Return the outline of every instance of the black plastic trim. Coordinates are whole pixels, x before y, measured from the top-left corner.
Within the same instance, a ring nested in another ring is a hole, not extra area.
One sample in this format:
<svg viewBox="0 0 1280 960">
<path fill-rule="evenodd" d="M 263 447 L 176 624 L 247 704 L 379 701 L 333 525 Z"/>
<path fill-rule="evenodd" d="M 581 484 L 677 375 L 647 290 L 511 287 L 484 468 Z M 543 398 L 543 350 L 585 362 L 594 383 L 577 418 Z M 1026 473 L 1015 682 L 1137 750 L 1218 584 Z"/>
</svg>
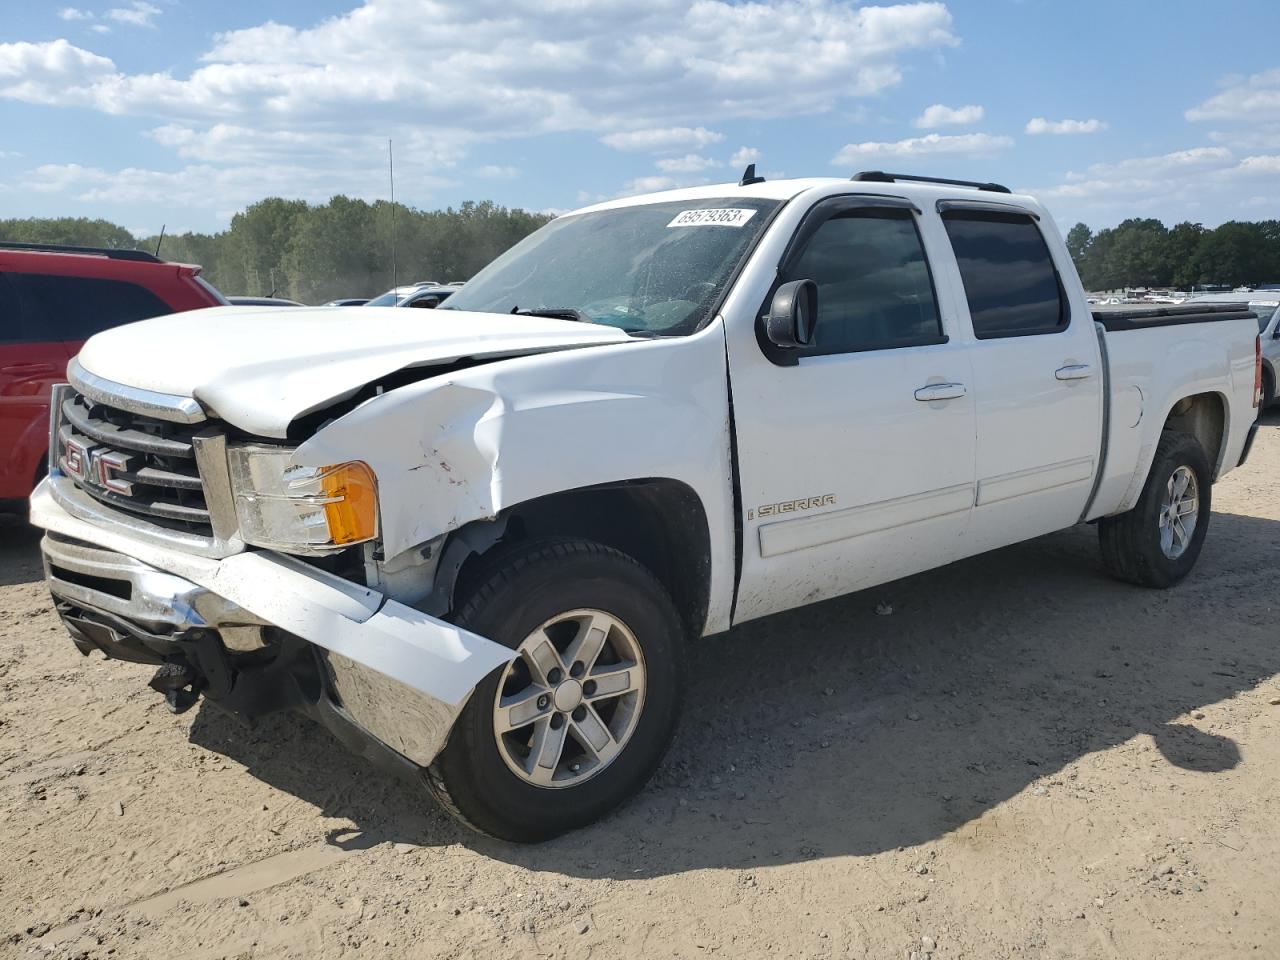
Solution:
<svg viewBox="0 0 1280 960">
<path fill-rule="evenodd" d="M 1255 420 L 1249 429 L 1237 466 L 1243 466 L 1246 462 L 1251 452 L 1259 427 L 1259 423 Z"/>
<path fill-rule="evenodd" d="M 1038 213 L 1017 204 L 992 201 L 980 201 L 960 199 L 943 199 L 936 202 L 936 210 L 941 215 L 951 211 L 973 212 L 1006 215 L 1025 215 L 1037 222 L 1041 219 Z"/>
<path fill-rule="evenodd" d="M 1198 307 L 1185 306 L 1154 307 L 1144 310 L 1093 310 L 1092 315 L 1094 320 L 1102 324 L 1108 332 L 1120 332 L 1196 323 L 1219 322 L 1243 319 L 1256 319 L 1256 313 L 1236 305 L 1226 304 L 1224 309 L 1207 306 Z"/>
<path fill-rule="evenodd" d="M 45 243 L 34 243 L 10 241 L 0 241 L 0 250 L 9 250 L 35 252 L 48 252 L 104 256 L 111 259 L 161 263 L 165 262 L 148 252 L 139 250 L 118 249 Z"/>
<path fill-rule="evenodd" d="M 851 181 L 862 182 L 906 182 L 929 183 L 976 188 L 981 191 L 1011 194 L 1009 187 L 993 182 L 982 182 L 935 177 L 889 173 L 881 171 L 862 171 L 851 177 Z"/>
</svg>

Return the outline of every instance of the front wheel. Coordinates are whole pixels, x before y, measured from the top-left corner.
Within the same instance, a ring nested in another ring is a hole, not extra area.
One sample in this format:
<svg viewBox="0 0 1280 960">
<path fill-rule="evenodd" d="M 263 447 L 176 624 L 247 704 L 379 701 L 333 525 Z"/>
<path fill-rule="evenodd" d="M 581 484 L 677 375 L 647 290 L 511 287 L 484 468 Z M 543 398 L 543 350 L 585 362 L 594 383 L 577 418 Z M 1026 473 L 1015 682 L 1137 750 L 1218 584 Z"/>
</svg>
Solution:
<svg viewBox="0 0 1280 960">
<path fill-rule="evenodd" d="M 1159 442 L 1149 475 L 1137 503 L 1126 513 L 1100 520 L 1098 526 L 1104 563 L 1113 576 L 1139 585 L 1163 588 L 1172 586 L 1188 574 L 1198 558 L 1210 519 L 1212 477 L 1207 457 L 1201 445 L 1194 437 L 1174 431 L 1165 431 Z"/>
<path fill-rule="evenodd" d="M 683 673 L 683 628 L 669 595 L 653 575 L 633 559 L 613 549 L 589 541 L 543 540 L 519 545 L 488 565 L 459 604 L 457 624 L 516 650 L 519 656 L 479 683 L 459 718 L 446 747 L 427 772 L 427 784 L 446 809 L 478 831 L 508 840 L 534 842 L 592 822 L 640 789 L 655 769 L 671 739 L 678 714 Z"/>
</svg>

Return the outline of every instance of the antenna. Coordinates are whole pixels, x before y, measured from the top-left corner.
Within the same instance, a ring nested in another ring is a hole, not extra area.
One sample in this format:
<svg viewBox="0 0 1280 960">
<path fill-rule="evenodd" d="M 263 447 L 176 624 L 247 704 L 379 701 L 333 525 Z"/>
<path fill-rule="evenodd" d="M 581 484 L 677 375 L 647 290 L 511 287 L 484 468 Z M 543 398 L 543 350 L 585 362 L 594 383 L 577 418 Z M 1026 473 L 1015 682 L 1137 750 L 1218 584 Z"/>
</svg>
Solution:
<svg viewBox="0 0 1280 960">
<path fill-rule="evenodd" d="M 391 234 L 391 255 L 393 279 L 392 287 L 393 291 L 398 287 L 398 277 L 396 255 L 396 240 L 394 176 L 393 143 L 389 137 L 388 146 L 390 196 Z"/>
<path fill-rule="evenodd" d="M 756 167 L 755 163 L 749 163 L 746 168 L 739 183 L 739 186 L 746 186 L 766 181 L 763 176 L 757 176 L 755 171 Z"/>
<path fill-rule="evenodd" d="M 158 259 L 161 246 L 164 238 L 166 225 L 162 223 L 162 228 L 159 235 L 153 256 Z"/>
</svg>

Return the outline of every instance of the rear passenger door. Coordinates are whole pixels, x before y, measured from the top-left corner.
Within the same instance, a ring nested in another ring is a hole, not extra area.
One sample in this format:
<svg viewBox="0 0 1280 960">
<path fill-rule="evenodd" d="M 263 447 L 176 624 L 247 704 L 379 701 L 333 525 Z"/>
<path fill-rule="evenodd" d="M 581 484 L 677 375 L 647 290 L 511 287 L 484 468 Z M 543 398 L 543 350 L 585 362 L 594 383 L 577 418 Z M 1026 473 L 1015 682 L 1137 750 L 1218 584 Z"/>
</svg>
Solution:
<svg viewBox="0 0 1280 960">
<path fill-rule="evenodd" d="M 941 201 L 938 206 L 950 244 L 974 339 L 972 358 L 977 424 L 976 465 L 976 506 L 966 552 L 980 552 L 1074 525 L 1084 510 L 1099 466 L 1103 376 L 1099 347 L 1091 314 L 1073 316 L 1066 290 L 1036 214 L 1011 205 L 966 201 Z"/>
<path fill-rule="evenodd" d="M 58 338 L 34 328 L 28 321 L 12 274 L 0 271 L 0 500 L 25 498 L 30 492 L 47 448 L 49 414 L 48 403 L 52 384 L 64 380 L 69 353 Z"/>
<path fill-rule="evenodd" d="M 910 203 L 897 198 L 844 196 L 821 201 L 807 213 L 779 267 L 774 287 L 790 280 L 809 279 L 817 284 L 817 320 L 812 345 L 782 353 L 747 322 L 728 328 L 731 390 L 741 491 L 742 569 L 734 616 L 737 622 L 840 594 L 949 562 L 959 555 L 973 501 L 974 411 L 967 343 L 951 341 L 926 253 L 927 226 Z M 935 234 L 927 242 L 945 245 L 945 239 Z"/>
</svg>

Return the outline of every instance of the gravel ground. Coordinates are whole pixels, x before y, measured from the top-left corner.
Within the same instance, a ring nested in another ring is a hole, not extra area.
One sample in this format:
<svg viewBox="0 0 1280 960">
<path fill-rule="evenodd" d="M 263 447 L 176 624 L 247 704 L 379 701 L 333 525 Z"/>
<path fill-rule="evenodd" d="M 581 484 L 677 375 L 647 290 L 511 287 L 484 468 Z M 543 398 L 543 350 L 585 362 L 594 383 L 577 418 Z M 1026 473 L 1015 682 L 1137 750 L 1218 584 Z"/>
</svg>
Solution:
<svg viewBox="0 0 1280 960">
<path fill-rule="evenodd" d="M 1280 860 L 1280 589 L 1280 416 L 1269 416 L 1249 464 L 1216 487 L 1212 525 L 1197 572 L 1174 591 L 1151 592 L 1111 582 L 1100 568 L 1093 529 L 1077 528 L 853 596 L 754 623 L 695 646 L 681 735 L 646 792 L 601 824 L 545 845 L 521 848 L 480 839 L 457 827 L 411 786 L 377 774 L 308 722 L 283 716 L 248 730 L 207 705 L 173 718 L 146 685 L 149 668 L 79 656 L 58 624 L 40 580 L 36 535 L 15 523 L 0 531 L 0 957 L 541 957 L 1134 958 L 1280 956 L 1275 866 Z"/>
</svg>

